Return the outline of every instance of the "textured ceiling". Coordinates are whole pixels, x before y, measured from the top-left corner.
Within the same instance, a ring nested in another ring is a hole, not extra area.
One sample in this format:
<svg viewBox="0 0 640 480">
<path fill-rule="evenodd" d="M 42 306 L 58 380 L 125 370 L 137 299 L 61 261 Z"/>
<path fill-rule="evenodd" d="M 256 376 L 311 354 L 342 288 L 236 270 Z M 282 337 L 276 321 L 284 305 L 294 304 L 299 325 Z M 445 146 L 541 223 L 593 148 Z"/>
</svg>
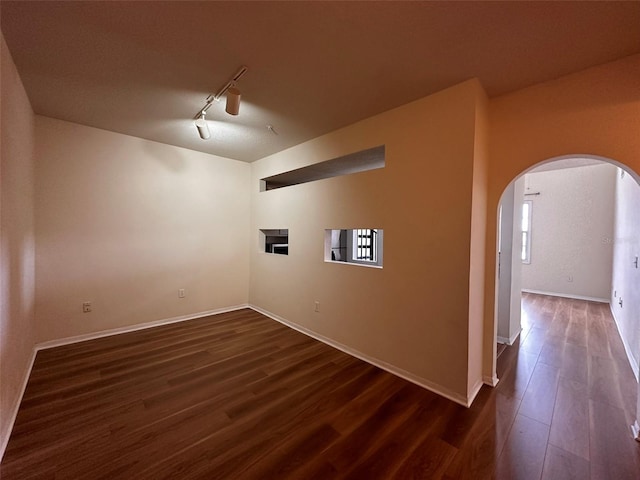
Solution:
<svg viewBox="0 0 640 480">
<path fill-rule="evenodd" d="M 25 2 L 0 1 L 1 28 L 36 113 L 244 161 L 252 161 L 476 76 L 492 97 L 588 67 L 640 52 L 640 2 L 169 2 Z M 211 141 L 200 140 L 192 121 L 210 93 L 216 92 L 243 63 L 250 68 L 238 85 L 244 95 L 239 117 L 225 115 L 223 103 L 212 106 L 208 116 L 212 132 Z M 279 135 L 272 134 L 265 126 L 272 125 Z"/>
</svg>

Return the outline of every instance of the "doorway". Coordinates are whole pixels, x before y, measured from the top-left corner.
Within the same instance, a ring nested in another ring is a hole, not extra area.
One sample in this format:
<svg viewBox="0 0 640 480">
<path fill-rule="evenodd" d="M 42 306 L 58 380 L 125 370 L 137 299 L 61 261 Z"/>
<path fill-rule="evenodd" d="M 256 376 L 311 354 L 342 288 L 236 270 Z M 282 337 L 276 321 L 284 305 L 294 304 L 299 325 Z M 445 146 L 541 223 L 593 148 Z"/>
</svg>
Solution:
<svg viewBox="0 0 640 480">
<path fill-rule="evenodd" d="M 603 321 L 584 320 L 593 323 L 590 333 L 595 349 L 598 335 L 602 336 L 608 321 L 620 335 L 620 345 L 613 339 L 607 339 L 606 352 L 590 355 L 597 359 L 612 355 L 613 364 L 589 360 L 590 370 L 631 367 L 637 383 L 640 352 L 640 320 L 631 313 L 640 311 L 640 276 L 634 262 L 640 250 L 640 215 L 635 213 L 640 202 L 640 187 L 637 174 L 609 159 L 582 156 L 556 159 L 541 163 L 521 174 L 505 189 L 499 202 L 496 263 L 496 301 L 495 305 L 496 343 L 511 345 L 522 342 L 521 335 L 535 333 L 528 341 L 533 344 L 537 334 L 541 350 L 529 352 L 540 356 L 548 336 L 543 327 L 531 332 L 532 321 L 522 322 L 522 315 L 528 313 L 521 304 L 522 292 L 542 298 L 534 302 L 558 306 L 553 298 L 568 299 L 562 307 L 569 316 L 573 308 L 576 323 L 580 321 L 580 310 L 598 312 L 595 317 Z M 591 178 L 597 169 L 606 170 L 608 191 Z M 527 229 L 523 224 L 523 202 L 530 203 L 525 209 L 531 222 Z M 557 212 L 550 212 L 548 203 L 555 199 Z M 629 389 L 627 384 L 618 389 L 628 397 Z M 559 201 L 553 188 L 566 196 Z M 575 328 L 567 317 L 565 328 Z M 549 180 L 558 172 L 564 172 L 555 180 Z M 640 389 L 635 383 L 632 388 L 636 395 Z M 587 382 L 587 390 L 597 388 Z M 580 345 L 580 339 L 568 343 Z M 606 312 L 597 306 L 606 305 Z M 549 310 L 542 315 L 553 315 Z M 556 242 L 550 248 L 549 241 Z"/>
</svg>

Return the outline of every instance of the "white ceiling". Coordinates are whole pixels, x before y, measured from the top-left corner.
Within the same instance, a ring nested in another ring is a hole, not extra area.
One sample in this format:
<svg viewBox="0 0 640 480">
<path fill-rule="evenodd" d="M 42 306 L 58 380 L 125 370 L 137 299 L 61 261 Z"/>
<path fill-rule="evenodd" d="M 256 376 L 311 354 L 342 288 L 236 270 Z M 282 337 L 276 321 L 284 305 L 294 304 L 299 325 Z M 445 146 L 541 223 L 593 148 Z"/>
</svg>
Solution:
<svg viewBox="0 0 640 480">
<path fill-rule="evenodd" d="M 600 165 L 604 164 L 608 164 L 608 162 L 591 158 L 571 157 L 573 158 L 567 158 L 549 161 L 538 166 L 526 172 L 527 174 L 534 173 L 566 169 Z"/>
<path fill-rule="evenodd" d="M 244 161 L 252 161 L 476 76 L 492 97 L 588 67 L 640 52 L 640 2 L 205 2 L 41 2 L 1 0 L 1 28 L 36 113 Z M 221 88 L 243 63 L 250 68 L 238 85 L 244 95 L 239 117 L 226 116 L 223 103 L 214 105 L 208 114 L 213 139 L 199 140 L 192 118 L 204 104 L 207 96 Z M 271 124 L 280 135 L 271 134 L 266 126 Z"/>
</svg>

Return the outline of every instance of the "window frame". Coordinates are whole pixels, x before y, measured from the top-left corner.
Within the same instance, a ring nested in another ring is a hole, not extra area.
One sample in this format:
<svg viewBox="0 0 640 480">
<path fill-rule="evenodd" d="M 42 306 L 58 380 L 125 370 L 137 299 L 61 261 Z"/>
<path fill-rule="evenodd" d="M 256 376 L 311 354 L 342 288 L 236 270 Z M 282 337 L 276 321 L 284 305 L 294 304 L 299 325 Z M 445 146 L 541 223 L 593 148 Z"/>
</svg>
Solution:
<svg viewBox="0 0 640 480">
<path fill-rule="evenodd" d="M 347 233 L 347 250 L 349 257 L 349 262 L 367 265 L 379 265 L 380 248 L 379 239 L 380 234 L 379 229 L 363 228 L 358 228 L 354 229 L 348 229 L 347 232 L 351 231 L 351 234 Z M 370 260 L 362 257 L 365 250 L 371 250 L 371 256 L 374 257 Z M 370 238 L 371 240 L 368 246 L 358 239 Z M 360 232 L 366 232 L 370 232 L 369 235 Z"/>
</svg>

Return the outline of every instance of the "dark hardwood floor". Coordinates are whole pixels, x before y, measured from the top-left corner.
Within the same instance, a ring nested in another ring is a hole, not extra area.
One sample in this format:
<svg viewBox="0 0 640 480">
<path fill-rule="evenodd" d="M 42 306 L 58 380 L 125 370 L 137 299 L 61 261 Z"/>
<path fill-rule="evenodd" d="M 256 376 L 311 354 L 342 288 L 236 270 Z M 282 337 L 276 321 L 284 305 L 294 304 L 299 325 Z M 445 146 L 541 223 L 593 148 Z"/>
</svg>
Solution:
<svg viewBox="0 0 640 480">
<path fill-rule="evenodd" d="M 637 386 L 607 305 L 527 294 L 523 298 L 523 331 L 519 343 L 504 350 L 498 361 L 500 382 L 496 388 L 484 387 L 469 410 L 307 337 L 249 309 L 42 351 L 37 357 L 0 471 L 1 480 L 36 479 L 437 479 L 640 479 L 640 444 L 632 439 L 629 428 L 634 418 Z"/>
</svg>

